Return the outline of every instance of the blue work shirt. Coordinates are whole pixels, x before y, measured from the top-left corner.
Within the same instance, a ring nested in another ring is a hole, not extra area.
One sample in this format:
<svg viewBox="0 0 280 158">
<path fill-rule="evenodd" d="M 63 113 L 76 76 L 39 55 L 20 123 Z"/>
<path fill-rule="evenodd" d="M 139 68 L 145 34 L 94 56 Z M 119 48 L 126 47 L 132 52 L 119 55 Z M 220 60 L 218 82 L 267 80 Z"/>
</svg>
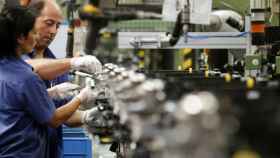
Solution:
<svg viewBox="0 0 280 158">
<path fill-rule="evenodd" d="M 47 124 L 51 119 L 55 111 L 55 106 L 53 102 L 49 97 L 44 83 L 37 74 L 33 73 L 32 67 L 21 59 L 13 58 L 1 58 L 0 61 L 0 158 L 49 158 L 48 148 L 47 141 L 48 134 L 47 130 L 48 128 Z"/>
<path fill-rule="evenodd" d="M 49 143 L 49 148 L 50 158 L 62 158 L 63 154 L 63 141 L 62 139 L 63 135 L 62 130 L 62 126 L 58 126 L 60 127 L 56 128 L 57 129 L 49 128 L 49 139 L 48 145 Z M 47 88 L 50 88 L 58 84 L 59 84 L 70 81 L 69 80 L 68 73 L 66 73 L 52 80 L 44 80 L 44 82 Z M 44 55 L 43 53 L 44 58 L 56 59 L 55 55 L 52 52 L 48 47 L 46 50 L 45 48 Z M 64 105 L 70 101 L 71 99 L 70 97 L 69 99 L 59 100 L 53 100 L 55 104 L 56 108 L 58 108 L 63 105 Z M 26 55 L 21 58 L 27 59 L 29 58 L 30 59 L 34 58 L 36 52 L 33 51 L 33 52 Z"/>
</svg>

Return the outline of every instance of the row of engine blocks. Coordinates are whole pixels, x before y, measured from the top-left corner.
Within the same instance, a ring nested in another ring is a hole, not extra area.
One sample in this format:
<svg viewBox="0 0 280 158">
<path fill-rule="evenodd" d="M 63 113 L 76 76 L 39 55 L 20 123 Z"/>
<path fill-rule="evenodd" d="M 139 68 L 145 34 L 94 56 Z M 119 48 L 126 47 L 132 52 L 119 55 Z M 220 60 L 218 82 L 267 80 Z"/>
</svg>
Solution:
<svg viewBox="0 0 280 158">
<path fill-rule="evenodd" d="M 91 74 L 75 73 L 76 76 L 80 76 L 80 84 L 91 84 L 96 91 L 99 91 L 99 95 L 94 104 L 86 108 L 92 108 L 93 106 L 99 110 L 91 125 L 87 127 L 89 133 L 100 137 L 101 143 L 108 144 L 112 144 L 110 150 L 116 152 L 118 157 L 139 158 L 137 157 L 166 158 L 170 157 L 177 158 L 222 158 L 233 157 L 242 151 L 247 150 L 257 155 L 261 155 L 279 156 L 278 151 L 275 146 L 275 137 L 280 136 L 280 122 L 278 121 L 280 109 L 277 100 L 279 85 L 278 81 L 274 81 L 256 82 L 254 87 L 248 88 L 242 79 L 238 78 L 227 83 L 221 76 L 225 76 L 224 74 L 214 73 L 206 78 L 200 74 L 188 74 L 184 72 L 154 72 L 161 75 L 151 75 L 125 69 L 113 64 L 105 64 L 103 68 L 103 72 L 99 74 Z M 150 76 L 156 76 L 161 79 L 156 79 Z M 82 81 L 81 78 L 87 78 Z"/>
</svg>

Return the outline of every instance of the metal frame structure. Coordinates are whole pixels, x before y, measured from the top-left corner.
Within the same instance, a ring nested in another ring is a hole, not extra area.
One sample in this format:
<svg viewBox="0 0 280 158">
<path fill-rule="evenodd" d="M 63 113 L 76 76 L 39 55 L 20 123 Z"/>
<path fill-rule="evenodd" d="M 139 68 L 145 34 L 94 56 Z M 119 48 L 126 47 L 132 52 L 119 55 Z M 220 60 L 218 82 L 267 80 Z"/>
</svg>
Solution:
<svg viewBox="0 0 280 158">
<path fill-rule="evenodd" d="M 251 42 L 250 29 L 250 18 L 246 16 L 246 25 L 245 32 L 189 32 L 186 37 L 182 36 L 176 45 L 174 47 L 169 46 L 168 39 L 165 32 L 118 32 L 118 47 L 121 48 L 133 49 L 137 48 L 142 49 L 174 49 L 187 48 L 200 49 L 204 48 L 213 49 L 247 49 L 246 54 L 250 53 Z"/>
<path fill-rule="evenodd" d="M 118 32 L 118 47 L 122 49 L 179 49 L 183 48 L 202 49 L 245 49 L 246 51 L 245 56 L 253 55 L 252 47 L 251 26 L 251 19 L 248 15 L 245 18 L 245 32 L 188 32 L 187 37 L 181 36 L 181 37 L 176 45 L 172 47 L 169 44 L 169 40 L 167 37 L 165 32 Z M 259 72 L 255 70 L 245 70 L 245 76 L 254 76 Z M 233 63 L 233 55 L 229 52 L 229 62 Z"/>
</svg>

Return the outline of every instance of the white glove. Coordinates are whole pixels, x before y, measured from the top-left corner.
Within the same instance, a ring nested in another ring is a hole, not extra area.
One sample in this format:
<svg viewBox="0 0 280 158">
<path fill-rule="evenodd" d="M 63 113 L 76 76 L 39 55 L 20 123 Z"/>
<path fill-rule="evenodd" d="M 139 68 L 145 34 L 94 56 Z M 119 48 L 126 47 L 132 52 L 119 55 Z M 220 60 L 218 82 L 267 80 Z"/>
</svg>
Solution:
<svg viewBox="0 0 280 158">
<path fill-rule="evenodd" d="M 55 86 L 48 89 L 48 93 L 51 98 L 58 99 L 64 99 L 71 96 L 74 96 L 74 91 L 80 88 L 80 86 L 75 84 L 73 84 L 69 82 L 64 82 L 66 83 L 59 84 Z"/>
<path fill-rule="evenodd" d="M 83 110 L 81 121 L 82 123 L 87 125 L 89 126 L 95 122 L 96 122 L 99 117 L 101 113 L 98 109 L 98 107 L 94 107 L 88 110 L 84 111 Z"/>
<path fill-rule="evenodd" d="M 90 87 L 86 87 L 80 91 L 80 93 L 76 96 L 79 100 L 80 98 L 81 104 L 85 104 L 86 105 L 92 103 L 94 103 L 97 96 L 98 96 L 99 92 L 96 91 L 91 89 Z"/>
<path fill-rule="evenodd" d="M 90 73 L 98 73 L 102 72 L 102 66 L 101 62 L 94 56 L 89 55 L 81 57 L 76 57 L 71 59 L 71 68 L 75 70 L 79 70 L 84 71 Z"/>
</svg>

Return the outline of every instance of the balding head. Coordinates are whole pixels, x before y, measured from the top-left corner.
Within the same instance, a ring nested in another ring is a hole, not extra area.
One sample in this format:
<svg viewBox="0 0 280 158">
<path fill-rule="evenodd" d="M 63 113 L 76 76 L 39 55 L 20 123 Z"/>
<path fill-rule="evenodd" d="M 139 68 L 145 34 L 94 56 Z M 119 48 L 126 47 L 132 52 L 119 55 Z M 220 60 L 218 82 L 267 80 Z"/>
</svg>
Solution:
<svg viewBox="0 0 280 158">
<path fill-rule="evenodd" d="M 39 10 L 44 14 L 46 15 L 53 14 L 53 15 L 56 14 L 56 16 L 60 17 L 62 20 L 63 18 L 60 6 L 57 4 L 55 0 L 20 0 L 23 1 L 29 1 L 28 6 L 31 7 L 35 8 Z"/>
<path fill-rule="evenodd" d="M 57 1 L 51 0 L 44 0 L 45 4 L 45 8 L 42 10 L 50 10 L 50 12 L 58 14 L 62 19 L 62 14 L 61 9 L 57 3 L 55 2 Z"/>
</svg>

